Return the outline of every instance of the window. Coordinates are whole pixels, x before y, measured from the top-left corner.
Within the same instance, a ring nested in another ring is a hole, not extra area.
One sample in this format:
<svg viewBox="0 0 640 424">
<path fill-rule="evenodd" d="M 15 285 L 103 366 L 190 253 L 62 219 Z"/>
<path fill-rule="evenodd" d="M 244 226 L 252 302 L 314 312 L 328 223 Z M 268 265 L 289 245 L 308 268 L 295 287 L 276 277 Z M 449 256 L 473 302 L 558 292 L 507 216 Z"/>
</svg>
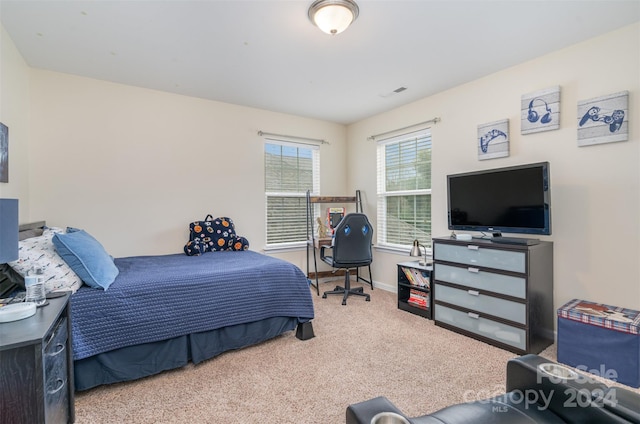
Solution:
<svg viewBox="0 0 640 424">
<path fill-rule="evenodd" d="M 306 218 L 306 192 L 319 193 L 319 146 L 276 140 L 267 139 L 265 143 L 265 186 L 266 208 L 266 247 L 286 247 L 303 246 L 306 242 L 307 237 Z"/>
<path fill-rule="evenodd" d="M 417 238 L 422 245 L 430 245 L 431 239 L 431 133 L 426 129 L 379 141 L 377 149 L 378 235 L 377 244 L 382 247 L 401 249 L 411 246 L 413 240 Z"/>
</svg>

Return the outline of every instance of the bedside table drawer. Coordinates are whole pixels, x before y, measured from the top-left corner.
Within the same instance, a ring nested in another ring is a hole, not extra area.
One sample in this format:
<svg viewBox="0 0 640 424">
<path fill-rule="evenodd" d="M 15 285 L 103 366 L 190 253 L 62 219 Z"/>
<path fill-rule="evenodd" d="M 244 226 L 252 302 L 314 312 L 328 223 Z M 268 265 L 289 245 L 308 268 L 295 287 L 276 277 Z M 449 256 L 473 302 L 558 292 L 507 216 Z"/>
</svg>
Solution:
<svg viewBox="0 0 640 424">
<path fill-rule="evenodd" d="M 463 308 L 468 309 L 502 318 L 522 324 L 526 324 L 526 305 L 521 303 L 480 294 L 476 291 L 471 290 L 467 291 L 442 285 L 438 285 L 434 293 L 436 301 L 440 301 L 459 306 Z"/>
<path fill-rule="evenodd" d="M 485 271 L 472 267 L 458 267 L 436 263 L 435 266 L 435 275 L 437 280 L 466 286 L 472 288 L 484 290 L 524 299 L 526 298 L 526 279 L 522 277 L 518 277 Z"/>
<path fill-rule="evenodd" d="M 64 422 L 69 415 L 68 406 L 68 395 L 69 391 L 68 384 L 72 384 L 68 380 L 67 357 L 67 342 L 68 338 L 67 325 L 67 320 L 64 316 L 56 323 L 55 328 L 46 344 L 43 352 L 44 356 L 45 381 L 44 392 L 46 422 Z"/>
<path fill-rule="evenodd" d="M 522 350 L 526 350 L 526 333 L 524 329 L 517 328 L 472 314 L 459 311 L 441 305 L 435 304 L 435 320 L 478 335 L 483 336 L 501 343 L 515 347 Z"/>
<path fill-rule="evenodd" d="M 434 250 L 434 259 L 437 261 L 445 261 L 459 263 L 472 266 L 480 266 L 521 273 L 526 273 L 526 256 L 525 252 L 501 250 L 482 247 L 473 244 L 463 245 L 454 245 L 438 243 Z"/>
</svg>

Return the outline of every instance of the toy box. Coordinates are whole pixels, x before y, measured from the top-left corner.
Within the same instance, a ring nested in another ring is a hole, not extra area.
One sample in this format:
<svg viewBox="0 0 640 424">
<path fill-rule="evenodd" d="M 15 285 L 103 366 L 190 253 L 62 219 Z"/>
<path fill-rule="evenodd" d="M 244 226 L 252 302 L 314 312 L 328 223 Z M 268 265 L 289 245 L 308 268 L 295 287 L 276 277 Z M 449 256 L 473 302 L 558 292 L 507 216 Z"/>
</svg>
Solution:
<svg viewBox="0 0 640 424">
<path fill-rule="evenodd" d="M 559 362 L 602 377 L 636 388 L 640 387 L 640 311 L 632 310 L 578 299 L 574 299 L 558 309 L 557 358 Z"/>
</svg>

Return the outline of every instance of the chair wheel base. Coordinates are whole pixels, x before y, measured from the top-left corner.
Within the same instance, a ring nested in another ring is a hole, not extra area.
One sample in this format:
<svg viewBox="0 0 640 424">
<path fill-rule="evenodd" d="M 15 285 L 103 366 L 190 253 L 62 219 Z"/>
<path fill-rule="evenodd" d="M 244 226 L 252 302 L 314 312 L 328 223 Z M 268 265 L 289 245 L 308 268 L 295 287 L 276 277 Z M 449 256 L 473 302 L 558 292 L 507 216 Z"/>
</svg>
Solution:
<svg viewBox="0 0 640 424">
<path fill-rule="evenodd" d="M 364 297 L 366 301 L 370 302 L 370 295 L 364 292 L 364 287 L 356 287 L 352 288 L 351 285 L 349 271 L 347 268 L 345 275 L 345 281 L 344 286 L 337 285 L 334 289 L 329 291 L 325 291 L 322 296 L 323 299 L 326 299 L 328 295 L 332 295 L 335 294 L 343 296 L 342 305 L 346 305 L 349 296 L 354 295 Z"/>
<path fill-rule="evenodd" d="M 359 296 L 364 297 L 366 301 L 370 302 L 370 295 L 365 293 L 364 292 L 363 287 L 359 287 L 351 289 L 352 288 L 346 288 L 338 286 L 335 290 L 329 291 L 324 292 L 322 296 L 323 300 L 327 298 L 327 295 L 336 294 L 343 295 L 342 305 L 347 305 L 347 298 L 351 295 L 355 295 Z"/>
</svg>

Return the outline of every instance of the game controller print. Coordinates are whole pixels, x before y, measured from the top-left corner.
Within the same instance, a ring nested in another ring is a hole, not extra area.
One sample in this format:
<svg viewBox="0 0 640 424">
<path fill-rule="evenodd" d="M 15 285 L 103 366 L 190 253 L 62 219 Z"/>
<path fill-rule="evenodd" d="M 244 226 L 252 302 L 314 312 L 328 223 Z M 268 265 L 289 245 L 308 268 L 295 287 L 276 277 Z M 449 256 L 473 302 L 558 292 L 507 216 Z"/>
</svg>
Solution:
<svg viewBox="0 0 640 424">
<path fill-rule="evenodd" d="M 480 146 L 483 153 L 487 153 L 488 149 L 489 142 L 490 142 L 496 138 L 501 136 L 505 138 L 505 140 L 507 139 L 507 135 L 503 132 L 499 130 L 495 129 L 493 129 L 484 135 L 480 137 Z"/>
<path fill-rule="evenodd" d="M 610 116 L 606 115 L 600 116 L 600 107 L 596 106 L 592 106 L 584 115 L 580 121 L 578 126 L 582 126 L 590 120 L 596 122 L 603 122 L 609 125 L 609 129 L 612 134 L 617 131 L 621 128 L 624 118 L 624 110 L 614 110 Z"/>
</svg>

